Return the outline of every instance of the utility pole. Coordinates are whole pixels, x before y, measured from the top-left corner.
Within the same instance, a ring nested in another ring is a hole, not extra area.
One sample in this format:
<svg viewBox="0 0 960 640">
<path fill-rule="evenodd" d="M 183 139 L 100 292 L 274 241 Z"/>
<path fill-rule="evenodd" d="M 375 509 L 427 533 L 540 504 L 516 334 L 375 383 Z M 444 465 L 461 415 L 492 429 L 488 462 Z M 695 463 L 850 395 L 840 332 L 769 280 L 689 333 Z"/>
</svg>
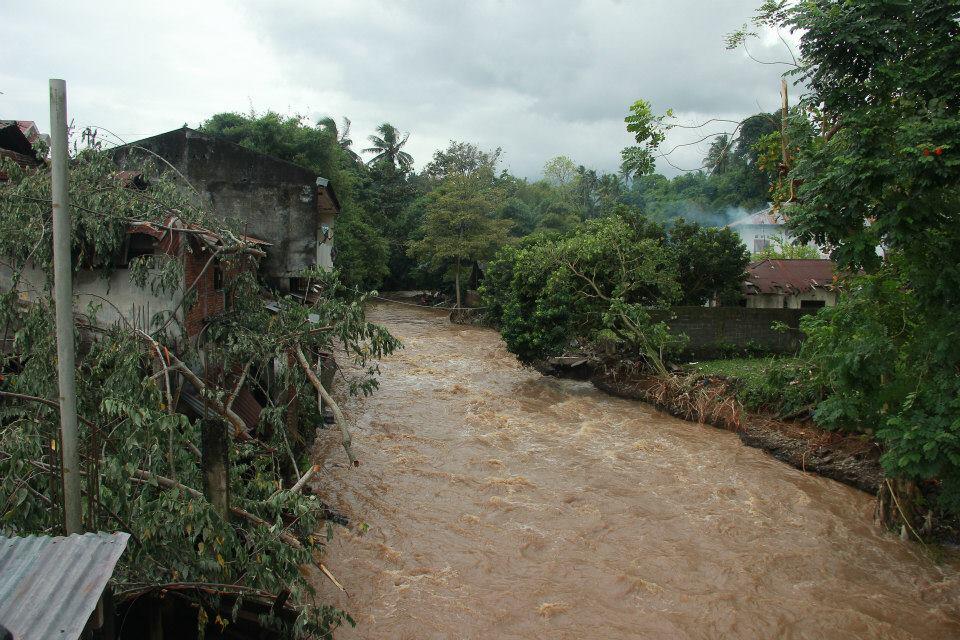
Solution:
<svg viewBox="0 0 960 640">
<path fill-rule="evenodd" d="M 57 343 L 62 468 L 65 530 L 67 535 L 81 532 L 80 474 L 78 448 L 72 280 L 71 229 L 68 189 L 68 152 L 66 86 L 65 80 L 51 79 L 49 83 L 50 97 L 53 232 L 54 294 Z"/>
</svg>

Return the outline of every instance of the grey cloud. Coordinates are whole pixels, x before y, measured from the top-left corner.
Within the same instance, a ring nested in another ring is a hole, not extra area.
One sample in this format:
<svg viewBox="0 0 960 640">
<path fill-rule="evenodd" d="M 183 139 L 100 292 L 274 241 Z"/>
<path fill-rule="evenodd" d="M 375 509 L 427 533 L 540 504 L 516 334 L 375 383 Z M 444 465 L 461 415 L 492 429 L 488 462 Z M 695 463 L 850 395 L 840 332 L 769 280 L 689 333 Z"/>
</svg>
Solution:
<svg viewBox="0 0 960 640">
<path fill-rule="evenodd" d="M 559 152 L 603 171 L 617 168 L 620 149 L 631 141 L 621 123 L 628 105 L 640 97 L 651 100 L 658 111 L 673 108 L 691 119 L 722 114 L 744 116 L 776 104 L 778 68 L 759 65 L 723 48 L 723 36 L 749 18 L 760 0 L 527 1 L 478 0 L 474 2 L 344 0 L 306 3 L 293 0 L 239 4 L 218 0 L 200 5 L 179 0 L 144 8 L 118 1 L 85 4 L 82 9 L 39 0 L 12 12 L 9 44 L 16 60 L 0 73 L 0 116 L 44 118 L 46 77 L 67 76 L 77 117 L 127 133 L 144 134 L 198 121 L 214 111 L 262 109 L 352 117 L 357 142 L 385 119 L 412 133 L 409 145 L 420 165 L 449 139 L 470 140 L 490 148 L 502 145 L 509 167 L 522 175 L 537 177 L 545 160 Z M 678 149 L 675 165 L 697 166 L 705 146 Z M 672 134 L 670 144 L 697 139 L 690 131 Z M 92 40 L 82 24 L 92 25 L 105 36 Z M 757 55 L 777 57 L 757 46 Z"/>
<path fill-rule="evenodd" d="M 255 18 L 278 49 L 307 61 L 314 55 L 323 62 L 311 67 L 317 80 L 333 65 L 348 94 L 366 108 L 418 135 L 478 140 L 489 146 L 503 146 L 522 174 L 536 175 L 547 157 L 551 139 L 568 137 L 572 128 L 591 124 L 602 139 L 577 131 L 582 146 L 565 151 L 577 160 L 611 170 L 617 166 L 619 150 L 630 138 L 612 134 L 611 122 L 621 122 L 628 105 L 640 97 L 651 100 L 658 111 L 668 108 L 708 117 L 718 113 L 748 115 L 777 96 L 776 71 L 723 48 L 723 36 L 747 20 L 755 8 L 755 0 L 704 3 L 700 0 L 633 3 L 605 1 L 509 3 L 490 0 L 454 6 L 447 3 L 389 3 L 367 2 L 328 6 L 305 15 L 291 4 Z M 677 155 L 688 165 L 700 151 L 686 148 Z M 497 122 L 480 123 L 491 110 L 498 112 Z M 318 37 L 320 23 L 338 26 Z M 539 153 L 527 152 L 531 144 Z"/>
</svg>

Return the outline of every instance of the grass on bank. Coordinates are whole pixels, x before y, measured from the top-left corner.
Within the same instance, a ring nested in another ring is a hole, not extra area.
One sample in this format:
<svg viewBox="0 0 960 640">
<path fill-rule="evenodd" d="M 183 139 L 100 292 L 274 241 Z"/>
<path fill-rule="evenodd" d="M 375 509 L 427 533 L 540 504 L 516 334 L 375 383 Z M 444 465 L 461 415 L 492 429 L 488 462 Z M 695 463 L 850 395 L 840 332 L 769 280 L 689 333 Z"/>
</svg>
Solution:
<svg viewBox="0 0 960 640">
<path fill-rule="evenodd" d="M 729 380 L 736 395 L 745 408 L 751 411 L 768 411 L 782 418 L 804 417 L 812 412 L 820 396 L 819 390 L 813 381 L 813 373 L 809 365 L 799 358 L 791 357 L 769 357 L 723 359 L 688 364 L 687 370 L 702 377 L 721 377 Z"/>
</svg>

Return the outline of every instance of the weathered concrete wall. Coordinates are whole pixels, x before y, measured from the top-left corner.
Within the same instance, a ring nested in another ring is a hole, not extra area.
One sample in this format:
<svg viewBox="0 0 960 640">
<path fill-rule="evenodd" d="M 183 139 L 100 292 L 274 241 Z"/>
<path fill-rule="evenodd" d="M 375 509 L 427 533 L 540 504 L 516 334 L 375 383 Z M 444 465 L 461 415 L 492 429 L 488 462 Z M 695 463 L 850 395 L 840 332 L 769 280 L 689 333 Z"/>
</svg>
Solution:
<svg viewBox="0 0 960 640">
<path fill-rule="evenodd" d="M 666 321 L 673 334 L 684 334 L 690 339 L 683 356 L 692 359 L 706 359 L 732 355 L 734 351 L 776 353 L 794 353 L 803 338 L 798 326 L 800 318 L 814 310 L 786 309 L 770 309 L 735 307 L 692 307 L 675 307 L 668 311 L 656 311 L 651 314 L 654 319 Z M 790 329 L 786 331 L 773 330 L 773 324 L 778 322 L 787 325 Z"/>
<path fill-rule="evenodd" d="M 270 242 L 266 258 L 261 265 L 261 272 L 274 285 L 285 289 L 289 278 L 297 272 L 318 263 L 317 235 L 320 220 L 318 216 L 316 174 L 299 166 L 190 129 L 186 128 L 142 140 L 133 144 L 148 149 L 165 159 L 187 178 L 200 195 L 200 205 L 207 207 L 225 226 Z M 159 171 L 168 170 L 164 163 L 144 152 L 129 146 L 117 148 L 111 152 L 122 167 L 131 168 L 144 164 L 151 164 Z"/>
<path fill-rule="evenodd" d="M 746 296 L 747 307 L 752 308 L 778 309 L 782 308 L 799 309 L 804 301 L 823 301 L 825 306 L 835 306 L 837 299 L 836 291 L 815 290 L 795 295 L 787 296 L 775 294 L 763 294 Z"/>
<path fill-rule="evenodd" d="M 74 276 L 74 308 L 76 312 L 86 313 L 90 304 L 99 305 L 94 320 L 101 326 L 111 326 L 118 323 L 127 323 L 146 331 L 153 316 L 162 311 L 171 312 L 183 293 L 179 291 L 170 296 L 157 296 L 152 294 L 149 287 L 141 288 L 130 281 L 130 269 L 119 268 L 106 275 L 100 271 L 82 271 Z M 22 299 L 33 302 L 41 298 L 48 299 L 44 289 L 46 274 L 34 264 L 24 268 L 18 288 Z M 12 285 L 12 270 L 0 263 L 0 287 L 7 289 Z M 174 323 L 169 332 L 174 335 L 178 329 Z M 178 319 L 182 320 L 183 314 L 181 310 L 177 312 Z"/>
</svg>

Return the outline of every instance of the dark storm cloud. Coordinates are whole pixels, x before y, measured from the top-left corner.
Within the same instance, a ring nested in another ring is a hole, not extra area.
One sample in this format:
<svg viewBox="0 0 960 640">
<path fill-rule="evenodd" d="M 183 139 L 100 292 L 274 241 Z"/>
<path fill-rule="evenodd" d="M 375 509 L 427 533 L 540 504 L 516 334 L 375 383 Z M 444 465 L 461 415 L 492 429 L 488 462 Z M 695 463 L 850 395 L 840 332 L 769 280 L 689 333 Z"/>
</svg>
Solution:
<svg viewBox="0 0 960 640">
<path fill-rule="evenodd" d="M 277 110 L 281 112 L 352 117 L 358 144 L 379 122 L 388 121 L 412 133 L 409 146 L 420 166 L 450 139 L 474 141 L 486 147 L 502 146 L 512 171 L 536 178 L 545 160 L 560 153 L 597 169 L 615 170 L 621 148 L 631 141 L 622 124 L 628 105 L 640 97 L 652 101 L 656 110 L 675 109 L 681 118 L 740 117 L 776 106 L 779 68 L 761 65 L 723 47 L 724 35 L 747 21 L 759 0 L 662 0 L 561 2 L 481 0 L 474 2 L 293 1 L 233 3 L 172 1 L 148 7 L 118 2 L 89 3 L 82 7 L 52 2 L 23 3 L 10 14 L 9 50 L 25 52 L 0 73 L 0 116 L 44 120 L 46 77 L 66 76 L 70 85 L 72 111 L 82 123 L 95 123 L 134 136 L 198 122 L 215 111 Z M 673 159 L 678 166 L 697 167 L 707 145 L 680 148 Z M 672 133 L 669 147 L 723 128 Z M 764 50 L 759 42 L 754 53 L 765 58 L 784 57 L 782 50 Z M 92 40 L 84 24 L 105 36 Z"/>
</svg>

